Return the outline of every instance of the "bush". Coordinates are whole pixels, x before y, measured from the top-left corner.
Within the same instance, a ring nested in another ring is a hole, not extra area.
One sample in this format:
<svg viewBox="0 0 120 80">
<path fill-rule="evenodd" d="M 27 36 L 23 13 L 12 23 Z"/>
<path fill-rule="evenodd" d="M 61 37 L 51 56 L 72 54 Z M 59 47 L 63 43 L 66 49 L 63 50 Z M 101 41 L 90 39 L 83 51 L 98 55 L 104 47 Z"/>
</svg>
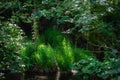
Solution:
<svg viewBox="0 0 120 80">
<path fill-rule="evenodd" d="M 119 65 L 120 59 L 117 59 L 113 58 L 109 60 L 107 60 L 103 62 L 101 62 L 93 58 L 88 58 L 90 59 L 83 59 L 78 62 L 74 64 L 72 68 L 76 70 L 78 70 L 78 75 L 82 76 L 81 77 L 81 79 L 86 80 L 92 80 L 94 78 L 96 80 L 112 79 L 115 80 L 118 78 L 118 75 L 120 72 L 119 68 L 120 64 Z"/>
<path fill-rule="evenodd" d="M 23 66 L 21 65 L 23 65 L 22 60 L 20 54 L 20 52 L 23 47 L 23 40 L 24 40 L 22 35 L 24 34 L 20 28 L 15 24 L 13 24 L 9 22 L 7 22 L 3 23 L 5 22 L 1 23 L 2 26 L 0 28 L 0 65 L 1 63 L 0 68 L 2 70 L 10 70 L 17 71 L 21 71 L 21 70 Z"/>
</svg>

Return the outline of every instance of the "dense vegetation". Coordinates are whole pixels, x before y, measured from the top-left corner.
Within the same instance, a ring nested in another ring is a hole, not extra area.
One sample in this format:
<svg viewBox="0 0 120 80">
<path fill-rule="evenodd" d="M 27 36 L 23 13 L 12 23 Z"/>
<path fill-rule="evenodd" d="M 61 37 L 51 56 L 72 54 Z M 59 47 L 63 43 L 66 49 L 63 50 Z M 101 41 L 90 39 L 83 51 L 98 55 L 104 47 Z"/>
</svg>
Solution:
<svg viewBox="0 0 120 80">
<path fill-rule="evenodd" d="M 56 70 L 65 71 L 70 71 L 74 69 L 78 71 L 78 75 L 84 80 L 91 80 L 94 78 L 95 80 L 102 79 L 111 79 L 115 80 L 119 78 L 120 70 L 120 32 L 120 13 L 119 15 L 120 9 L 120 0 L 1 0 L 0 3 L 0 70 L 9 70 L 19 72 L 25 72 L 30 70 L 32 71 L 37 65 L 37 70 L 43 70 L 52 71 Z"/>
</svg>

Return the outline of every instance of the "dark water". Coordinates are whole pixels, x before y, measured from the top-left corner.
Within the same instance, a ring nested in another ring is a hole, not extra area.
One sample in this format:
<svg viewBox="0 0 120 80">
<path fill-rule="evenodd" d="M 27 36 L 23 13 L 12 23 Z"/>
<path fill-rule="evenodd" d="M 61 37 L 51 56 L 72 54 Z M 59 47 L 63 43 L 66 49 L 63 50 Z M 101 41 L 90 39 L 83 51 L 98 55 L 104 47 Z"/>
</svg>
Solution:
<svg viewBox="0 0 120 80">
<path fill-rule="evenodd" d="M 58 72 L 56 73 L 42 74 L 37 74 L 33 73 L 27 74 L 23 74 L 17 73 L 7 74 L 4 80 L 79 80 L 81 79 L 77 77 L 79 76 L 75 76 L 71 74 Z"/>
<path fill-rule="evenodd" d="M 50 73 L 52 74 L 42 74 L 44 75 L 40 74 L 42 75 L 37 75 L 29 77 L 30 76 L 29 74 L 27 78 L 26 76 L 26 79 L 23 80 L 81 80 L 76 76 L 74 76 L 70 74 L 68 74 L 57 72 L 59 73 L 54 74 Z"/>
<path fill-rule="evenodd" d="M 59 77 L 54 76 L 50 75 L 52 76 L 40 75 L 38 75 L 34 77 L 29 78 L 31 77 L 24 79 L 22 80 L 80 80 L 76 78 L 77 77 L 69 76 L 63 76 L 63 75 L 58 78 Z"/>
</svg>

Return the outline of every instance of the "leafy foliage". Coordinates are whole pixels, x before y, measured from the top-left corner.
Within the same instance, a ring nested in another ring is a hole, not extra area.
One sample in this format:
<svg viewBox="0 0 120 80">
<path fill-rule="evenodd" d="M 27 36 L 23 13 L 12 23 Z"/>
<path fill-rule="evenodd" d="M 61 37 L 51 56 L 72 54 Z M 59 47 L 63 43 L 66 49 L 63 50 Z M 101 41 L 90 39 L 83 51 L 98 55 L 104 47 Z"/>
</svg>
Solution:
<svg viewBox="0 0 120 80">
<path fill-rule="evenodd" d="M 73 65 L 73 69 L 78 70 L 78 75 L 80 75 L 83 80 L 89 80 L 93 79 L 93 78 L 98 80 L 101 79 L 118 79 L 118 76 L 116 75 L 118 75 L 120 71 L 119 70 L 119 64 L 120 66 L 119 62 L 120 60 L 118 59 L 112 58 L 103 62 L 101 62 L 95 59 L 91 58 L 87 59 L 83 59 L 79 61 Z"/>
<path fill-rule="evenodd" d="M 26 70 L 30 68 L 29 67 L 33 66 L 37 64 L 39 65 L 39 67 L 45 68 L 52 67 L 56 67 L 55 63 L 57 62 L 59 66 L 62 70 L 70 69 L 70 65 L 74 63 L 78 64 L 75 68 L 79 69 L 83 72 L 79 74 L 81 75 L 83 79 L 88 79 L 92 77 L 97 77 L 105 79 L 109 77 L 113 78 L 118 75 L 119 71 L 118 65 L 119 67 L 120 45 L 120 18 L 119 20 L 120 15 L 119 13 L 120 9 L 119 0 L 24 0 L 11 0 L 5 1 L 7 0 L 1 0 L 0 3 L 0 27 L 0 64 L 0 69 L 12 69 L 17 70 L 21 69 L 21 65 L 24 65 Z M 32 27 L 33 26 L 33 38 L 31 42 L 30 40 L 22 42 L 23 40 L 23 33 L 20 28 L 18 28 L 19 23 L 20 25 L 21 23 L 23 28 L 23 29 Z M 95 54 L 95 55 L 104 58 L 103 62 L 98 61 L 98 59 L 92 54 Z M 65 37 L 64 37 L 62 33 L 64 33 L 64 35 L 68 36 L 70 40 L 69 40 Z M 32 25 L 32 26 L 28 26 L 22 24 L 22 23 L 28 24 Z M 45 20 L 49 21 L 50 23 L 49 25 Z M 48 27 L 53 28 L 51 29 L 47 29 Z M 57 31 L 54 29 L 57 29 L 61 31 Z M 99 55 L 99 54 L 103 54 L 104 56 Z M 22 56 L 22 60 L 20 54 L 20 52 Z M 25 45 L 22 43 L 27 43 Z M 92 53 L 91 54 L 92 51 L 96 51 Z M 97 51 L 102 51 L 100 52 L 95 52 Z M 42 25 L 42 24 L 46 24 L 47 25 Z M 54 61 L 55 59 L 57 61 L 55 62 Z M 46 62 L 46 65 L 43 63 Z M 76 47 L 73 46 L 75 45 Z M 100 49 L 103 48 L 102 50 Z"/>
<path fill-rule="evenodd" d="M 23 65 L 20 53 L 21 48 L 22 50 L 23 44 L 23 37 L 20 35 L 23 35 L 23 33 L 16 24 L 13 24 L 9 22 L 4 22 L 6 23 L 1 23 L 2 28 L 1 26 L 0 29 L 0 69 L 5 70 L 11 70 L 15 71 L 13 70 L 17 71 L 15 70 L 21 71 L 22 67 L 22 63 Z"/>
</svg>

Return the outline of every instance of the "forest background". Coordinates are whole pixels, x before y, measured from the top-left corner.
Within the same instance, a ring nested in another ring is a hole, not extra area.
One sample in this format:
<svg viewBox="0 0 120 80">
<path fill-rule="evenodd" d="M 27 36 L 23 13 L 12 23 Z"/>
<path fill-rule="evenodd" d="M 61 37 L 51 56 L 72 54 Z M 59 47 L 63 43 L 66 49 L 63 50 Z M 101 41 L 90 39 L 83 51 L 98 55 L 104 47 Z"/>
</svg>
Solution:
<svg viewBox="0 0 120 80">
<path fill-rule="evenodd" d="M 73 69 L 78 70 L 80 76 L 84 79 L 95 78 L 96 76 L 100 78 L 105 79 L 109 78 L 114 79 L 118 78 L 120 73 L 120 12 L 120 0 L 1 0 L 0 3 L 0 70 L 10 70 L 18 72 L 24 72 L 30 70 L 35 66 L 38 66 L 40 70 L 53 70 L 69 71 Z"/>
</svg>

